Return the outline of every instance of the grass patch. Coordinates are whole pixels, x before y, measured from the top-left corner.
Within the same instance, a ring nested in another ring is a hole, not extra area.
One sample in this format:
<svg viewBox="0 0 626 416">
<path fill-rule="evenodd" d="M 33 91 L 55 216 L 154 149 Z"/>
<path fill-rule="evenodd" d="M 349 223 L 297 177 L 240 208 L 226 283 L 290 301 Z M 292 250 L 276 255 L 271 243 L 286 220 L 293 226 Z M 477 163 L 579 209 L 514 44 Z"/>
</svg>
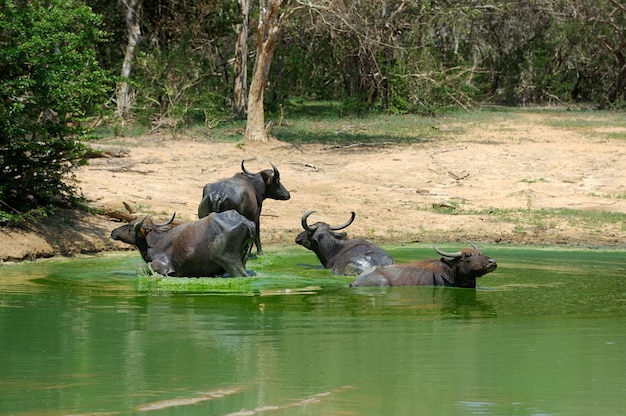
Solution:
<svg viewBox="0 0 626 416">
<path fill-rule="evenodd" d="M 488 212 L 490 221 L 497 221 L 510 223 L 516 225 L 516 230 L 522 230 L 524 226 L 549 227 L 555 226 L 559 222 L 566 222 L 567 224 L 581 228 L 591 229 L 598 228 L 604 225 L 613 224 L 621 224 L 623 230 L 626 229 L 626 214 L 617 212 L 607 212 L 580 210 L 565 208 L 559 208 L 551 209 L 544 208 L 540 209 L 494 209 Z M 484 210 L 466 210 L 468 211 L 432 209 L 434 212 L 451 215 L 478 215 L 483 216 L 488 213 Z"/>
<path fill-rule="evenodd" d="M 285 120 L 282 124 L 273 128 L 271 133 L 282 141 L 292 143 L 350 144 L 357 143 L 403 144 L 423 142 L 428 142 L 445 135 L 438 127 L 440 121 L 429 118 L 410 115 L 398 115 L 376 114 L 365 118 L 355 117 L 338 118 L 321 116 L 290 118 Z"/>
<path fill-rule="evenodd" d="M 568 112 L 558 113 L 546 120 L 544 124 L 554 128 L 566 130 L 574 131 L 595 137 L 614 140 L 626 140 L 626 118 L 623 113 L 619 112 L 603 111 L 592 111 L 589 110 L 572 113 Z"/>
<path fill-rule="evenodd" d="M 543 178 L 539 178 L 537 179 L 522 179 L 520 182 L 528 184 L 541 183 L 545 183 L 549 182 L 545 179 Z"/>
<path fill-rule="evenodd" d="M 239 120 L 232 119 L 228 120 L 224 120 L 216 124 L 209 129 L 205 126 L 188 129 L 191 131 L 193 136 L 202 137 L 209 137 L 211 140 L 221 142 L 237 142 L 243 140 L 246 126 L 246 120 Z"/>
<path fill-rule="evenodd" d="M 525 109 L 501 107 L 482 107 L 472 111 L 450 110 L 431 117 L 412 114 L 390 114 L 378 111 L 349 112 L 341 103 L 333 101 L 312 101 L 293 99 L 274 112 L 266 111 L 266 121 L 275 123 L 270 133 L 283 142 L 303 144 L 323 144 L 346 145 L 358 143 L 367 144 L 411 144 L 453 138 L 455 134 L 462 134 L 466 128 L 485 125 L 493 126 L 500 124 L 499 129 L 504 135 L 508 130 L 503 124 L 522 120 L 525 115 L 534 113 L 546 115 L 541 121 L 544 125 L 606 139 L 626 139 L 626 117 L 620 112 L 585 110 Z M 209 123 L 188 126 L 183 130 L 165 130 L 175 136 L 180 135 L 218 142 L 239 142 L 243 140 L 247 120 L 236 119 L 227 114 Z M 151 126 L 136 124 L 126 124 L 123 130 L 124 137 L 137 137 L 150 133 Z M 114 137 L 115 125 L 104 125 L 96 128 L 96 135 L 103 137 Z"/>
<path fill-rule="evenodd" d="M 123 137 L 140 137 L 150 132 L 151 128 L 150 126 L 145 125 L 138 123 L 128 123 L 122 130 Z M 119 127 L 112 123 L 110 124 L 103 124 L 93 129 L 96 136 L 107 138 L 115 137 L 116 131 Z"/>
</svg>

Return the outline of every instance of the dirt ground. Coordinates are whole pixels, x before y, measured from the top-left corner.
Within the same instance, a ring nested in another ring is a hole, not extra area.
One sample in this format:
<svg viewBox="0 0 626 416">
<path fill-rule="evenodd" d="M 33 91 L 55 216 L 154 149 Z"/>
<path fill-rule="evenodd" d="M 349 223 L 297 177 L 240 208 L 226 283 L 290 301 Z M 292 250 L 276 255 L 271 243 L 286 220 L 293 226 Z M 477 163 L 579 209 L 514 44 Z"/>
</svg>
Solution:
<svg viewBox="0 0 626 416">
<path fill-rule="evenodd" d="M 92 207 L 124 211 L 124 202 L 138 212 L 165 220 L 175 212 L 180 220 L 194 220 L 204 184 L 239 173 L 241 160 L 246 159 L 246 168 L 255 172 L 270 167 L 270 161 L 278 167 L 282 182 L 291 193 L 290 201 L 265 200 L 261 221 L 261 236 L 266 252 L 273 246 L 291 245 L 301 229 L 301 215 L 307 210 L 317 210 L 309 222 L 343 223 L 355 211 L 357 220 L 347 229 L 349 236 L 370 238 L 379 243 L 435 242 L 516 243 L 524 243 L 623 246 L 626 242 L 626 224 L 607 221 L 596 223 L 580 222 L 548 211 L 541 217 L 525 215 L 527 211 L 564 208 L 594 212 L 626 213 L 626 150 L 619 129 L 570 129 L 554 127 L 547 120 L 564 113 L 515 113 L 511 119 L 471 124 L 447 120 L 433 121 L 434 127 L 445 133 L 445 138 L 411 145 L 386 144 L 378 146 L 295 145 L 278 142 L 260 145 L 242 145 L 176 137 L 165 134 L 119 140 L 103 140 L 102 145 L 113 152 L 112 157 L 90 159 L 90 164 L 76 171 L 80 186 Z M 121 224 L 107 216 L 65 211 L 51 218 L 20 230 L 0 228 L 0 260 L 18 260 L 130 248 L 109 238 L 111 230 Z M 121 144 L 123 154 L 114 154 Z"/>
</svg>

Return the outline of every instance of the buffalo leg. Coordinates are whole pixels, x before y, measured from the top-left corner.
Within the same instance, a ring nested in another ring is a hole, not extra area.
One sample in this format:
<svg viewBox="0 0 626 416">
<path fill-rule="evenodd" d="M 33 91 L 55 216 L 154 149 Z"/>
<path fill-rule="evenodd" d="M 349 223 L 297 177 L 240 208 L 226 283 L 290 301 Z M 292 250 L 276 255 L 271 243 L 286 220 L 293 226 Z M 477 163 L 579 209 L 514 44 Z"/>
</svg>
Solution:
<svg viewBox="0 0 626 416">
<path fill-rule="evenodd" d="M 239 264 L 228 262 L 229 263 L 224 265 L 226 272 L 230 277 L 244 277 L 248 276 L 247 272 L 243 264 L 239 263 Z"/>
<path fill-rule="evenodd" d="M 257 255 L 263 255 L 261 244 L 260 235 L 260 219 L 257 219 L 256 223 L 255 238 L 255 244 L 257 248 Z"/>
<path fill-rule="evenodd" d="M 167 262 L 160 260 L 161 259 L 156 259 L 149 263 L 153 271 L 161 275 L 166 276 L 175 276 L 173 267 Z"/>
</svg>

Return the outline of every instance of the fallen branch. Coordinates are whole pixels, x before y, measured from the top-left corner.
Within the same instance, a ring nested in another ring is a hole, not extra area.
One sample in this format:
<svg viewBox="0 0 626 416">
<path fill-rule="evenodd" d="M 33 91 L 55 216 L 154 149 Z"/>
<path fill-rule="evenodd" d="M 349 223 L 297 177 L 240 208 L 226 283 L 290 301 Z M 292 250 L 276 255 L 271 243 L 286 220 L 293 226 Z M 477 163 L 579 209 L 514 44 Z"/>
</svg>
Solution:
<svg viewBox="0 0 626 416">
<path fill-rule="evenodd" d="M 227 414 L 226 416 L 252 416 L 267 412 L 282 411 L 296 408 L 305 407 L 322 403 L 324 399 L 334 394 L 353 389 L 354 387 L 348 385 L 346 386 L 342 386 L 325 392 L 319 393 L 300 399 L 296 401 L 280 405 L 267 405 L 258 407 L 254 409 L 242 409 L 242 410 Z"/>
<path fill-rule="evenodd" d="M 461 181 L 468 177 L 469 177 L 470 173 L 465 171 L 461 172 L 462 173 L 458 175 L 452 172 L 453 171 L 448 171 L 448 175 L 449 174 L 457 181 Z"/>
<path fill-rule="evenodd" d="M 453 148 L 443 149 L 436 151 L 432 151 L 430 155 L 431 158 L 434 158 L 435 155 L 443 153 L 452 152 L 456 151 L 465 150 L 467 147 L 467 145 L 461 145 L 463 146 L 458 146 Z"/>
<path fill-rule="evenodd" d="M 441 208 L 456 209 L 457 207 L 453 204 L 447 201 L 443 201 L 441 202 L 432 204 L 433 208 Z"/>
<path fill-rule="evenodd" d="M 336 149 L 345 149 L 355 147 L 378 147 L 388 145 L 393 145 L 396 143 L 392 142 L 384 142 L 368 143 L 364 143 L 360 142 L 358 143 L 354 143 L 343 145 L 333 145 L 322 148 L 323 150 Z"/>
<path fill-rule="evenodd" d="M 133 165 L 124 165 L 126 166 L 121 166 L 105 168 L 104 167 L 100 168 L 90 167 L 90 170 L 110 171 L 113 172 L 123 172 L 136 173 L 140 174 L 145 175 L 152 173 L 154 171 L 143 171 L 132 169 L 129 168 Z"/>
<path fill-rule="evenodd" d="M 577 203 L 572 203 L 568 204 L 569 206 L 580 205 L 587 205 L 589 204 L 607 206 L 614 205 L 619 202 L 621 201 L 619 199 L 612 202 L 607 203 L 603 203 L 594 201 L 589 201 Z"/>
<path fill-rule="evenodd" d="M 130 153 L 130 149 L 120 146 L 96 145 L 91 145 L 83 156 L 85 159 L 96 158 L 116 158 L 127 157 Z"/>
<path fill-rule="evenodd" d="M 106 211 L 102 214 L 116 220 L 117 220 L 129 222 L 135 220 L 138 216 L 139 215 L 125 213 L 121 211 L 117 210 L 114 210 L 110 211 Z"/>
<path fill-rule="evenodd" d="M 118 210 L 113 210 L 105 212 L 102 214 L 114 219 L 121 220 L 129 222 L 134 220 L 140 216 L 137 212 L 132 206 L 123 200 L 122 203 L 127 212 L 123 212 Z"/>
<path fill-rule="evenodd" d="M 321 171 L 322 169 L 314 165 L 309 163 L 295 162 L 289 162 L 290 164 L 295 165 L 299 165 L 305 167 L 310 168 L 316 171 Z"/>
</svg>

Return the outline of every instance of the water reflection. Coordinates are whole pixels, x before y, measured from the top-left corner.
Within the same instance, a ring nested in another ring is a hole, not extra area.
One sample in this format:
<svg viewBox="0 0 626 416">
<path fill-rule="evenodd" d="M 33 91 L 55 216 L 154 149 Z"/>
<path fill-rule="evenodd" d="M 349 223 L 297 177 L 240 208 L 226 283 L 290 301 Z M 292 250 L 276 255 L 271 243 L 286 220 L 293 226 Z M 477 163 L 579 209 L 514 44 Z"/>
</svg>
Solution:
<svg viewBox="0 0 626 416">
<path fill-rule="evenodd" d="M 351 306 L 354 313 L 363 313 L 370 311 L 376 314 L 380 314 L 382 310 L 386 314 L 399 314 L 406 317 L 412 317 L 420 319 L 430 319 L 436 317 L 450 319 L 471 319 L 495 317 L 496 311 L 494 307 L 489 304 L 488 297 L 482 296 L 481 291 L 467 290 L 455 288 L 431 287 L 392 287 L 390 288 L 351 288 L 352 294 L 361 295 L 350 298 Z"/>
</svg>

